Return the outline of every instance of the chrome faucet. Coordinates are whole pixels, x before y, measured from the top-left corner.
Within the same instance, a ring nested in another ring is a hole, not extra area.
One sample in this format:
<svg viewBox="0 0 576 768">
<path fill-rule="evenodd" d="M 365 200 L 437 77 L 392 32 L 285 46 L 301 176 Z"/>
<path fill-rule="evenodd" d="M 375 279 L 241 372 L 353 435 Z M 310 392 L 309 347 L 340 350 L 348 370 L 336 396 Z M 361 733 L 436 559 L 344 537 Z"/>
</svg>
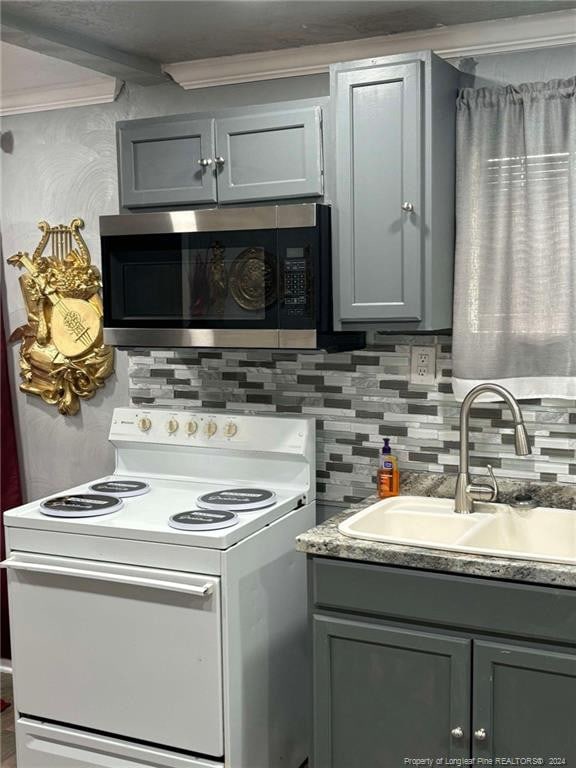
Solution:
<svg viewBox="0 0 576 768">
<path fill-rule="evenodd" d="M 466 396 L 462 403 L 460 415 L 460 462 L 455 495 L 455 513 L 466 514 L 473 512 L 473 506 L 476 501 L 490 502 L 496 500 L 498 493 L 498 486 L 491 466 L 487 465 L 491 479 L 491 483 L 475 483 L 470 481 L 469 474 L 469 424 L 470 410 L 477 397 L 483 393 L 490 392 L 497 394 L 506 402 L 512 414 L 514 421 L 515 449 L 517 455 L 527 455 L 531 453 L 530 443 L 519 405 L 511 393 L 499 384 L 485 383 L 474 387 Z"/>
</svg>

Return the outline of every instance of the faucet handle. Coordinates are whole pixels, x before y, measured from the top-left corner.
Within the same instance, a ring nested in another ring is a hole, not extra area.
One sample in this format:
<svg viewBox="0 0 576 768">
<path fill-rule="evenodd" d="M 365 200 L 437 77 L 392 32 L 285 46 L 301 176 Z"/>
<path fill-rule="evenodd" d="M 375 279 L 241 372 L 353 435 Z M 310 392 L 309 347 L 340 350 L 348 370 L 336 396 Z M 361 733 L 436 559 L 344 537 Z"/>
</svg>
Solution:
<svg viewBox="0 0 576 768">
<path fill-rule="evenodd" d="M 471 498 L 475 501 L 490 502 L 495 501 L 498 495 L 498 484 L 491 465 L 487 465 L 487 467 L 490 477 L 491 482 L 485 482 L 479 483 L 471 482 L 466 489 Z"/>
<path fill-rule="evenodd" d="M 492 499 L 491 497 L 490 501 L 495 501 L 498 496 L 499 491 L 497 481 L 493 469 L 492 465 L 488 464 L 487 467 L 491 480 L 491 485 L 493 492 Z"/>
</svg>

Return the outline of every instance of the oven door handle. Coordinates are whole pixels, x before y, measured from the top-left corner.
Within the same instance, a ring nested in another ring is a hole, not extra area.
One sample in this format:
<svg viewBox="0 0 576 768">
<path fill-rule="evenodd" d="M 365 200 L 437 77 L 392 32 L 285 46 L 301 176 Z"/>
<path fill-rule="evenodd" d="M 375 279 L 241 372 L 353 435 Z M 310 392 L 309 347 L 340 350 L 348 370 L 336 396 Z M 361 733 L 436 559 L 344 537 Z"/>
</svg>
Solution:
<svg viewBox="0 0 576 768">
<path fill-rule="evenodd" d="M 35 572 L 75 577 L 157 589 L 179 592 L 201 597 L 208 596 L 212 591 L 212 584 L 208 582 L 201 585 L 196 585 L 158 579 L 139 577 L 126 574 L 119 574 L 48 564 L 40 564 L 29 562 L 19 561 L 13 558 L 8 558 L 0 564 L 0 566 L 10 570 Z"/>
</svg>

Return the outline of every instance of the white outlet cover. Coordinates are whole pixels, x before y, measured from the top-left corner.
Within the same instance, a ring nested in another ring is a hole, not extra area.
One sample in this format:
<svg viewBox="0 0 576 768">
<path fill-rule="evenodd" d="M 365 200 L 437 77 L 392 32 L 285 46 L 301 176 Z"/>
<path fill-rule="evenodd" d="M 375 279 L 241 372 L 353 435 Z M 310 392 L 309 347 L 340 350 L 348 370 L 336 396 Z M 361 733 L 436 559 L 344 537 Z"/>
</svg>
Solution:
<svg viewBox="0 0 576 768">
<path fill-rule="evenodd" d="M 436 381 L 436 366 L 437 350 L 436 345 L 428 345 L 426 346 L 412 346 L 410 357 L 410 382 L 414 384 L 429 385 L 433 385 Z"/>
</svg>

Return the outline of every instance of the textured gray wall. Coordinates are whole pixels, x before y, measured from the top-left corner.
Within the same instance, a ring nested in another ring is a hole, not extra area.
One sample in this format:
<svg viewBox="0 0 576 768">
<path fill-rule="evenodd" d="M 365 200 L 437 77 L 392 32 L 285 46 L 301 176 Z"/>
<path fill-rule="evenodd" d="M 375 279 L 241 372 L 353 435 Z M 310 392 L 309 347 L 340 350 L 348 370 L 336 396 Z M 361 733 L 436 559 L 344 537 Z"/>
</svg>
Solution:
<svg viewBox="0 0 576 768">
<path fill-rule="evenodd" d="M 5 264 L 5 258 L 19 250 L 32 251 L 39 239 L 38 221 L 44 219 L 53 224 L 67 223 L 76 216 L 82 217 L 86 225 L 84 232 L 94 263 L 100 264 L 98 216 L 118 213 L 115 122 L 125 119 L 214 109 L 328 95 L 328 77 L 320 75 L 187 92 L 172 84 L 144 88 L 136 86 L 124 89 L 115 103 L 16 116 L 3 120 L 2 185 L 2 204 L 3 296 L 6 300 L 5 314 L 10 332 L 26 320 L 18 279 L 18 270 Z M 113 451 L 106 441 L 113 407 L 128 404 L 127 362 L 125 352 L 117 352 L 115 375 L 93 399 L 82 404 L 81 413 L 73 417 L 60 416 L 55 407 L 44 404 L 39 398 L 23 394 L 18 389 L 18 345 L 14 345 L 12 352 L 13 403 L 21 445 L 20 455 L 25 497 L 30 500 L 107 473 L 113 469 Z"/>
<path fill-rule="evenodd" d="M 462 71 L 472 75 L 471 80 L 466 85 L 476 88 L 510 84 L 516 85 L 527 82 L 545 81 L 573 77 L 576 73 L 576 45 L 554 47 L 492 55 L 455 59 L 449 61 L 455 66 Z"/>
</svg>

